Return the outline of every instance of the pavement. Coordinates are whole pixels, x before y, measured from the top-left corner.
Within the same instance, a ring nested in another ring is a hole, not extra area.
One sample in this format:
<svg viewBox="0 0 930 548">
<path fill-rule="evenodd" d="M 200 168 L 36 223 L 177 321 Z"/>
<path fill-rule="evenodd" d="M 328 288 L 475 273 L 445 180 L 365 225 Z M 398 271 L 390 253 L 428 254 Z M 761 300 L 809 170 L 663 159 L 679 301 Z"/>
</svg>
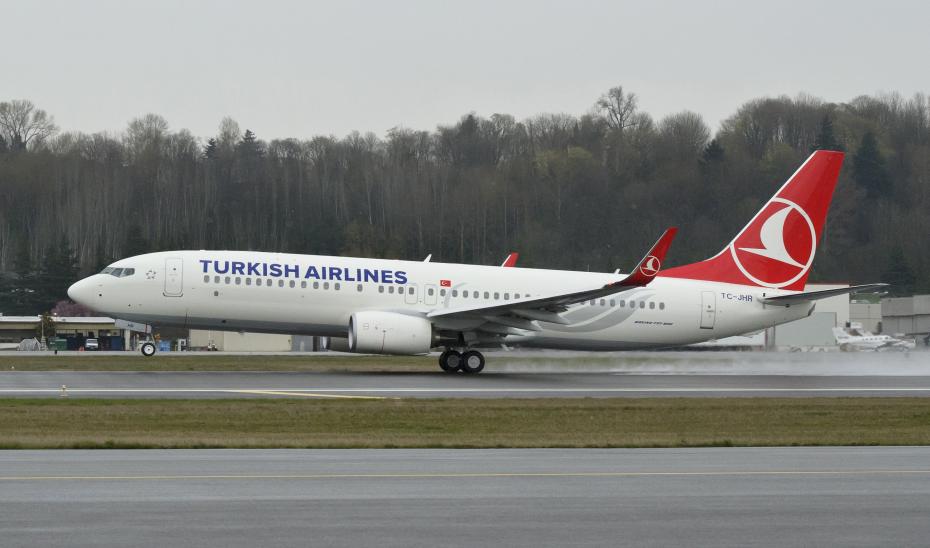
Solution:
<svg viewBox="0 0 930 548">
<path fill-rule="evenodd" d="M 49 372 L 3 371 L 0 375 L 0 397 L 62 397 L 152 398 L 308 397 L 317 398 L 425 397 L 520 398 L 558 397 L 736 397 L 899 396 L 930 397 L 930 376 L 738 375 L 657 375 L 605 373 L 484 373 L 477 375 L 430 373 L 370 373 L 356 372 L 334 373 L 299 372 L 75 372 L 63 371 Z"/>
<path fill-rule="evenodd" d="M 486 546 L 925 546 L 930 534 L 930 447 L 784 448 L 461 450 L 250 450 L 0 451 L 0 538 L 3 546 L 204 546 L 381 546 L 385 547 Z"/>
</svg>

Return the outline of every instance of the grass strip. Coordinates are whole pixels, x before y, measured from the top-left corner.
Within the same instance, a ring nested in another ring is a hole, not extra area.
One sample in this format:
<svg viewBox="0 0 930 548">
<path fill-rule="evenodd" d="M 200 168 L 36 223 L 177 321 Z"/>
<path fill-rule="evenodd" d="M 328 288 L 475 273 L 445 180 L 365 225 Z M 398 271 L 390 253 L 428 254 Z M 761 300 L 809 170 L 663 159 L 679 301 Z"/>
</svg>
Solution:
<svg viewBox="0 0 930 548">
<path fill-rule="evenodd" d="M 725 398 L 559 399 L 398 399 L 376 400 L 244 399 L 205 400 L 30 399 L 0 398 L 0 448 L 411 448 L 584 447 L 653 447 L 839 445 L 930 445 L 930 402 L 920 398 Z"/>
</svg>

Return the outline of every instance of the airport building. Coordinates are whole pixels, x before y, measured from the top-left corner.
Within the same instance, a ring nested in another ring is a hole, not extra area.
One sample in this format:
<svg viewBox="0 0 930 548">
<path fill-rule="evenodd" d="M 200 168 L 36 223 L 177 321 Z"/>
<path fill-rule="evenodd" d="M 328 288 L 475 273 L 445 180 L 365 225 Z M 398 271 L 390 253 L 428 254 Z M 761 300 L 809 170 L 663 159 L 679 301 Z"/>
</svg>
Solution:
<svg viewBox="0 0 930 548">
<path fill-rule="evenodd" d="M 127 350 L 127 344 L 132 338 L 131 328 L 121 325 L 119 321 L 106 317 L 71 317 L 51 316 L 51 332 L 43 334 L 48 338 L 49 349 L 62 350 L 81 350 L 87 338 L 94 338 L 98 340 L 100 350 Z M 38 339 L 42 337 L 42 316 L 0 316 L 0 349 L 16 349 L 25 340 Z"/>
<path fill-rule="evenodd" d="M 891 335 L 899 334 L 911 337 L 927 337 L 930 332 L 930 295 L 915 295 L 910 297 L 890 298 L 883 299 L 881 303 L 881 314 L 882 332 Z"/>
</svg>

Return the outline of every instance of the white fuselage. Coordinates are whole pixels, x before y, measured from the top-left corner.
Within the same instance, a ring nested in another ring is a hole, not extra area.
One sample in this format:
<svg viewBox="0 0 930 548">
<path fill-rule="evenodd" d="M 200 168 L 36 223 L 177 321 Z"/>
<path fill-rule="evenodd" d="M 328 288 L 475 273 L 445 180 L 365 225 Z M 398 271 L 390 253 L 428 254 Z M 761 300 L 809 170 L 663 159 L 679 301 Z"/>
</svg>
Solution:
<svg viewBox="0 0 930 548">
<path fill-rule="evenodd" d="M 231 251 L 178 251 L 147 254 L 117 261 L 110 268 L 133 269 L 132 275 L 95 274 L 75 284 L 69 292 L 76 301 L 113 317 L 159 325 L 204 329 L 264 332 L 346 337 L 351 314 L 371 310 L 424 316 L 431 311 L 507 302 L 599 288 L 624 277 L 617 274 L 323 256 Z M 518 345 L 581 350 L 610 350 L 676 346 L 741 334 L 805 317 L 812 311 L 813 305 L 775 306 L 763 304 L 761 298 L 790 292 L 747 286 L 658 276 L 646 287 L 630 289 L 604 298 L 569 306 L 562 316 L 571 321 L 570 326 L 537 321 L 538 330 L 508 334 L 501 342 Z M 484 319 L 439 319 L 433 321 L 436 329 L 461 331 L 480 330 Z"/>
</svg>

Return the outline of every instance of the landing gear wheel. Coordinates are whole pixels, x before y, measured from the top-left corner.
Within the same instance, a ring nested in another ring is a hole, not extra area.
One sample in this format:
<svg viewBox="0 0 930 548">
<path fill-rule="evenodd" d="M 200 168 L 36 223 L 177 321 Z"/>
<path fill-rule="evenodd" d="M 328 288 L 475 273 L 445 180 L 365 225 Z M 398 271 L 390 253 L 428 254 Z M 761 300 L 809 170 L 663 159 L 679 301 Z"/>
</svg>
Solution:
<svg viewBox="0 0 930 548">
<path fill-rule="evenodd" d="M 447 350 L 440 355 L 439 360 L 439 364 L 442 370 L 448 373 L 454 373 L 458 371 L 462 364 L 462 356 L 458 351 L 452 350 Z"/>
<path fill-rule="evenodd" d="M 143 356 L 148 357 L 154 356 L 156 352 L 156 347 L 154 343 L 150 342 L 146 342 L 142 344 L 140 349 Z"/>
<path fill-rule="evenodd" d="M 464 353 L 461 358 L 461 370 L 466 373 L 473 374 L 479 373 L 484 369 L 485 361 L 484 355 L 477 351 L 472 350 Z"/>
</svg>

